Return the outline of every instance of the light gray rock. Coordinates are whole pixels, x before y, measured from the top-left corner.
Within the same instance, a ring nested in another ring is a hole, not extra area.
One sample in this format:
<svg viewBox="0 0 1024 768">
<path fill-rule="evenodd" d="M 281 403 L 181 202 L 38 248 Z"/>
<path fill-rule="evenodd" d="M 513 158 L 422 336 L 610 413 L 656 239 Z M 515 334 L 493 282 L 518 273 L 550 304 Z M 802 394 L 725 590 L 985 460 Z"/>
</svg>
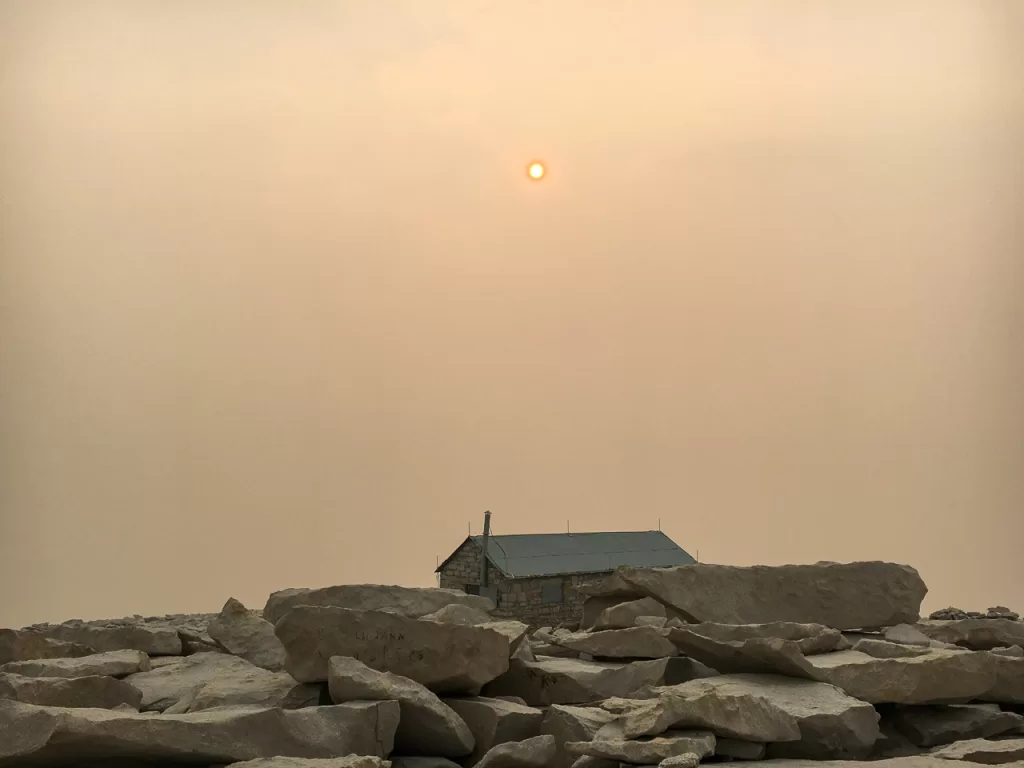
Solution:
<svg viewBox="0 0 1024 768">
<path fill-rule="evenodd" d="M 484 629 L 489 629 L 507 637 L 509 641 L 510 655 L 514 656 L 517 650 L 523 645 L 529 646 L 525 641 L 528 630 L 528 625 L 522 622 L 511 620 L 504 620 L 496 621 L 492 620 L 475 626 Z"/>
<path fill-rule="evenodd" d="M 284 648 L 274 631 L 274 625 L 249 610 L 239 601 L 234 598 L 229 598 L 218 616 L 210 622 L 207 630 L 210 637 L 224 651 L 242 658 L 259 667 L 272 671 L 279 671 L 284 668 L 285 654 Z"/>
<path fill-rule="evenodd" d="M 892 643 L 896 643 L 913 646 L 918 646 L 926 648 L 931 646 L 931 639 L 915 626 L 907 624 L 901 624 L 892 627 L 886 628 L 883 633 L 884 639 Z"/>
<path fill-rule="evenodd" d="M 324 758 L 312 758 L 280 757 L 262 758 L 232 764 L 232 768 L 394 768 L 393 762 L 373 756 L 349 755 L 344 757 Z M 450 768 L 439 766 L 424 766 L 421 768 Z M 457 764 L 451 763 L 452 768 Z"/>
<path fill-rule="evenodd" d="M 768 753 L 777 757 L 804 757 L 823 760 L 841 758 L 862 759 L 867 756 L 879 735 L 878 714 L 870 704 L 856 700 L 831 685 L 774 675 L 752 674 L 735 674 L 701 679 L 679 686 L 654 688 L 652 694 L 660 697 L 667 691 L 683 691 L 685 695 L 714 690 L 720 694 L 753 695 L 765 699 L 795 718 L 800 731 L 800 739 L 796 741 L 772 743 Z"/>
<path fill-rule="evenodd" d="M 666 627 L 668 621 L 665 617 L 647 616 L 640 616 L 635 619 L 634 626 L 647 626 L 662 629 Z"/>
<path fill-rule="evenodd" d="M 695 729 L 712 731 L 718 736 L 762 743 L 796 741 L 801 738 L 801 731 L 795 717 L 773 702 L 763 691 L 738 690 L 708 685 L 698 680 L 676 686 L 661 688 L 657 699 L 632 702 L 621 714 L 618 724 L 625 738 L 656 735 L 669 730 Z"/>
<path fill-rule="evenodd" d="M 1024 658 L 1016 658 L 993 653 L 992 655 L 995 665 L 995 683 L 991 689 L 978 697 L 980 700 L 1005 704 L 1024 704 Z"/>
<path fill-rule="evenodd" d="M 605 728 L 591 742 L 571 742 L 566 744 L 566 750 L 572 754 L 584 755 L 638 765 L 655 765 L 666 759 L 694 752 L 701 759 L 714 753 L 716 741 L 714 734 L 702 731 L 670 731 L 660 736 L 633 740 L 616 738 L 612 735 L 604 735 Z"/>
<path fill-rule="evenodd" d="M 474 737 L 466 723 L 459 715 L 425 687 L 408 678 L 393 673 L 377 671 L 350 657 L 332 657 L 329 662 L 328 683 L 331 699 L 336 703 L 360 700 L 391 700 L 399 702 L 401 713 L 400 721 L 395 737 L 395 747 L 404 754 L 453 758 L 465 757 L 471 753 L 475 745 Z"/>
<path fill-rule="evenodd" d="M 445 698 L 444 703 L 458 714 L 468 727 L 475 742 L 473 750 L 462 763 L 468 768 L 479 762 L 488 751 L 499 744 L 523 741 L 539 735 L 544 714 L 541 710 L 507 700 L 486 697 Z"/>
<path fill-rule="evenodd" d="M 538 660 L 529 641 L 524 639 L 511 651 L 510 659 L 532 662 Z"/>
<path fill-rule="evenodd" d="M 610 629 L 598 632 L 584 632 L 560 635 L 556 640 L 558 645 L 580 653 L 587 653 L 594 657 L 612 659 L 657 659 L 675 656 L 679 653 L 675 645 L 665 637 L 664 631 L 653 627 L 642 626 L 623 629 Z"/>
<path fill-rule="evenodd" d="M 908 566 L 881 562 L 859 562 L 850 564 L 824 563 L 809 565 L 759 566 L 748 567 L 706 564 L 683 565 L 671 568 L 640 568 L 623 566 L 605 580 L 578 588 L 580 592 L 592 596 L 627 598 L 653 597 L 691 622 L 715 622 L 735 624 L 752 624 L 779 621 L 822 624 L 837 629 L 856 629 L 916 622 L 927 589 L 916 570 Z"/>
<path fill-rule="evenodd" d="M 796 644 L 801 654 L 808 655 L 835 651 L 842 640 L 842 632 L 820 624 L 804 624 L 778 621 L 763 624 L 726 624 L 711 622 L 689 625 L 682 628 L 717 641 L 740 642 L 752 639 L 777 639 L 791 641 Z"/>
<path fill-rule="evenodd" d="M 959 760 L 971 763 L 978 763 L 988 765 L 997 765 L 1024 761 L 1024 739 L 1009 739 L 994 741 L 983 739 L 973 739 L 953 743 L 932 751 L 930 755 L 948 760 Z"/>
<path fill-rule="evenodd" d="M 931 652 L 929 648 L 901 644 L 884 640 L 870 639 L 861 639 L 854 643 L 852 650 L 861 653 L 880 659 L 907 658 L 927 655 Z"/>
<path fill-rule="evenodd" d="M 532 706 L 545 706 L 553 704 L 585 704 L 613 696 L 627 697 L 644 686 L 659 685 L 664 682 L 669 659 L 662 659 L 627 663 L 586 661 L 564 658 L 539 658 L 536 662 L 513 661 L 508 672 L 496 679 L 484 689 L 487 696 L 511 695 L 519 696 Z"/>
<path fill-rule="evenodd" d="M 957 741 L 991 737 L 1017 730 L 1024 724 L 1024 717 L 1015 713 L 1001 711 L 998 705 L 917 706 L 899 707 L 883 716 L 883 720 L 917 747 L 928 748 L 952 743 Z"/>
<path fill-rule="evenodd" d="M 486 611 L 473 606 L 456 603 L 445 606 L 433 612 L 420 617 L 423 620 L 472 626 L 493 622 L 493 617 Z"/>
<path fill-rule="evenodd" d="M 934 650 L 925 655 L 906 658 L 880 659 L 852 650 L 811 657 L 809 660 L 824 681 L 836 686 L 856 698 L 870 703 L 931 704 L 965 702 L 980 696 L 991 690 L 996 681 L 995 658 L 989 653 L 968 653 L 956 651 Z"/>
<path fill-rule="evenodd" d="M 255 666 L 233 655 L 217 653 L 202 653 L 184 657 L 176 657 L 173 662 L 155 663 L 149 671 L 129 675 L 125 680 L 142 692 L 141 709 L 148 711 L 164 711 L 175 704 L 186 695 L 196 693 L 215 679 L 248 674 Z"/>
<path fill-rule="evenodd" d="M 552 768 L 570 768 L 575 758 L 564 749 L 567 742 L 591 741 L 600 729 L 615 719 L 615 715 L 595 707 L 579 707 L 564 705 L 552 705 L 545 711 L 540 730 L 542 734 L 553 735 L 556 746 L 556 755 L 551 764 Z"/>
<path fill-rule="evenodd" d="M 172 626 L 141 624 L 101 626 L 82 624 L 71 624 L 51 625 L 34 631 L 49 638 L 92 648 L 94 653 L 100 653 L 123 650 L 138 650 L 150 656 L 176 656 L 182 654 L 182 642 L 177 632 Z"/>
<path fill-rule="evenodd" d="M 0 673 L 0 699 L 7 699 L 33 705 L 74 708 L 87 707 L 109 709 L 122 705 L 137 709 L 141 701 L 141 692 L 126 682 L 109 677 L 96 676 L 69 678 L 47 677 L 29 677 L 8 673 Z"/>
<path fill-rule="evenodd" d="M 687 753 L 670 757 L 662 761 L 658 764 L 660 768 L 696 768 L 700 763 L 700 756 L 694 753 Z"/>
<path fill-rule="evenodd" d="M 974 650 L 991 650 L 996 648 L 1017 645 L 1024 645 L 1024 622 L 999 618 L 995 619 L 982 618 L 974 619 L 943 621 L 923 621 L 916 625 L 917 629 L 930 639 Z"/>
<path fill-rule="evenodd" d="M 717 737 L 715 751 L 716 757 L 747 761 L 762 760 L 766 753 L 766 744 L 722 737 Z"/>
<path fill-rule="evenodd" d="M 636 625 L 638 619 L 645 617 L 651 617 L 667 619 L 665 606 L 653 598 L 642 598 L 640 599 L 619 603 L 603 610 L 598 616 L 592 626 L 594 630 L 611 629 L 625 629 Z"/>
<path fill-rule="evenodd" d="M 62 658 L 86 656 L 95 653 L 95 649 L 84 645 L 56 640 L 34 631 L 6 629 L 0 629 L 0 664 L 41 659 Z"/>
<path fill-rule="evenodd" d="M 113 710 L 48 708 L 0 701 L 0 767 L 17 766 L 30 762 L 50 766 L 66 764 L 83 765 L 85 761 L 124 760 L 205 763 L 230 763 L 267 757 L 334 757 L 355 754 L 383 757 L 391 751 L 400 710 L 396 702 L 362 702 L 297 710 L 224 708 L 183 715 L 147 714 Z"/>
<path fill-rule="evenodd" d="M 481 768 L 547 768 L 555 756 L 556 751 L 554 737 L 547 735 L 540 735 L 521 741 L 507 742 L 494 746 L 485 754 L 477 765 Z"/>
<path fill-rule="evenodd" d="M 458 590 L 434 588 L 418 588 L 384 585 L 343 585 L 313 589 L 301 588 L 278 591 L 270 595 L 262 617 L 275 625 L 288 611 L 297 606 L 325 606 L 366 611 L 388 610 L 403 616 L 418 618 L 435 612 L 448 605 L 461 604 L 487 612 L 494 610 L 494 603 L 487 597 L 470 595 Z"/>
<path fill-rule="evenodd" d="M 319 705 L 324 694 L 321 684 L 309 684 L 297 683 L 287 672 L 273 672 L 250 664 L 221 674 L 194 691 L 194 696 L 188 696 L 187 712 L 197 712 L 218 707 L 231 707 L 300 709 Z"/>
<path fill-rule="evenodd" d="M 141 671 L 148 671 L 151 665 L 149 657 L 141 651 L 127 650 L 69 658 L 38 659 L 10 663 L 0 666 L 0 672 L 10 673 L 33 677 L 61 677 L 68 678 L 98 676 L 122 677 Z"/>
<path fill-rule="evenodd" d="M 670 629 L 669 638 L 682 653 L 724 674 L 733 673 L 774 673 L 802 679 L 819 680 L 823 679 L 801 652 L 796 642 L 775 638 L 753 638 L 737 641 L 725 641 L 715 640 L 688 629 Z"/>
<path fill-rule="evenodd" d="M 333 656 L 353 657 L 376 670 L 391 672 L 413 680 L 438 693 L 459 693 L 475 691 L 509 669 L 509 642 L 506 636 L 493 630 L 413 619 L 380 611 L 361 611 L 330 607 L 300 606 L 293 609 L 277 622 L 275 630 L 286 650 L 286 668 L 298 681 L 311 682 L 327 680 L 327 660 Z"/>
</svg>

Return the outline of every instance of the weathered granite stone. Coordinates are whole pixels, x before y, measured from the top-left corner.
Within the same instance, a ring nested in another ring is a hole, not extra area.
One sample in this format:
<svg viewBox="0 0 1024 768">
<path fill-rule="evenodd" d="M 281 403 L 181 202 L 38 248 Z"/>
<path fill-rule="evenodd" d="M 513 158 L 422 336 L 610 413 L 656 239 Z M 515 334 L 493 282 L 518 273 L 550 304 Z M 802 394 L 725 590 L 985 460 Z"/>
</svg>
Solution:
<svg viewBox="0 0 1024 768">
<path fill-rule="evenodd" d="M 554 737 L 547 735 L 541 735 L 520 741 L 506 742 L 492 747 L 481 759 L 477 766 L 481 768 L 547 768 L 555 756 L 556 751 Z"/>
<path fill-rule="evenodd" d="M 273 672 L 251 664 L 247 667 L 241 667 L 225 671 L 194 691 L 188 702 L 187 712 L 197 712 L 217 707 L 232 707 L 300 709 L 319 705 L 324 697 L 321 684 L 309 684 L 297 683 L 287 672 Z"/>
<path fill-rule="evenodd" d="M 852 650 L 861 653 L 880 659 L 907 658 L 928 655 L 931 649 L 922 647 L 891 642 L 885 640 L 867 639 L 861 639 L 854 643 Z"/>
<path fill-rule="evenodd" d="M 847 760 L 838 760 L 825 762 L 808 759 L 770 759 L 766 761 L 752 762 L 744 765 L 743 768 L 867 768 L 864 762 Z M 867 765 L 871 768 L 949 768 L 950 763 L 937 756 L 926 754 L 919 755 L 873 760 Z"/>
<path fill-rule="evenodd" d="M 685 754 L 673 756 L 663 760 L 658 764 L 659 768 L 696 768 L 700 763 L 700 755 L 693 753 L 685 753 Z"/>
<path fill-rule="evenodd" d="M 488 612 L 479 608 L 469 605 L 454 603 L 445 606 L 433 612 L 420 617 L 423 620 L 472 626 L 488 623 L 494 620 Z"/>
<path fill-rule="evenodd" d="M 383 757 L 391 751 L 400 708 L 396 702 L 362 702 L 297 710 L 228 708 L 181 715 L 146 714 L 114 710 L 47 708 L 0 700 L 0 766 L 18 766 L 30 761 L 47 766 L 70 765 L 81 766 L 88 761 L 123 760 L 204 763 L 233 763 L 265 757 L 336 757 L 340 755 L 361 754 Z"/>
<path fill-rule="evenodd" d="M 842 640 L 842 633 L 838 630 L 818 624 L 804 624 L 777 621 L 763 624 L 726 624 L 710 622 L 689 625 L 681 628 L 717 641 L 740 642 L 751 639 L 769 639 L 774 638 L 795 642 L 802 655 L 809 655 L 835 651 Z"/>
<path fill-rule="evenodd" d="M 669 638 L 681 652 L 722 673 L 775 673 L 797 678 L 816 680 L 822 679 L 808 660 L 801 652 L 796 642 L 777 638 L 753 638 L 737 641 L 719 641 L 687 629 L 668 629 Z"/>
<path fill-rule="evenodd" d="M 880 659 L 852 650 L 811 657 L 809 660 L 824 681 L 836 686 L 856 698 L 870 703 L 929 704 L 965 702 L 983 695 L 992 688 L 996 681 L 994 657 L 987 653 L 969 653 L 956 651 L 934 650 L 925 655 L 906 658 Z"/>
<path fill-rule="evenodd" d="M 915 626 L 907 624 L 901 624 L 892 627 L 886 628 L 883 633 L 884 639 L 892 643 L 898 643 L 907 645 L 924 647 L 926 648 L 931 646 L 931 639 Z"/>
<path fill-rule="evenodd" d="M 1024 705 L 1024 658 L 1020 658 L 990 653 L 994 661 L 995 682 L 991 689 L 978 697 L 980 700 L 1004 704 L 1017 705 Z"/>
<path fill-rule="evenodd" d="M 534 662 L 513 661 L 508 672 L 496 679 L 484 689 L 487 696 L 512 695 L 519 696 L 532 706 L 545 706 L 553 704 L 585 704 L 612 696 L 628 697 L 635 691 L 645 686 L 659 685 L 664 682 L 669 659 L 625 663 L 609 662 L 588 662 L 575 659 L 553 658 L 541 658 Z"/>
<path fill-rule="evenodd" d="M 374 756 L 350 755 L 343 757 L 323 758 L 273 757 L 233 763 L 231 768 L 394 768 L 394 763 Z M 450 766 L 425 766 L 421 768 L 457 768 L 456 764 L 451 762 Z"/>
<path fill-rule="evenodd" d="M 579 591 L 592 596 L 628 598 L 653 597 L 692 622 L 716 622 L 736 624 L 752 624 L 779 621 L 820 624 L 838 629 L 854 629 L 916 622 L 927 589 L 916 570 L 908 566 L 878 562 L 822 563 L 811 565 L 764 566 L 745 567 L 707 564 L 684 565 L 671 568 L 649 568 L 621 567 L 604 581 L 579 587 Z"/>
<path fill-rule="evenodd" d="M 275 625 L 289 610 L 297 606 L 326 606 L 366 611 L 388 610 L 407 617 L 417 618 L 433 613 L 450 604 L 461 604 L 487 612 L 494 610 L 494 603 L 486 597 L 466 594 L 458 590 L 434 588 L 418 588 L 384 585 L 344 585 L 312 589 L 302 588 L 281 590 L 270 595 L 262 617 Z"/>
<path fill-rule="evenodd" d="M 613 732 L 605 733 L 607 726 L 590 742 L 570 742 L 565 745 L 566 750 L 571 754 L 583 755 L 641 765 L 655 765 L 666 759 L 692 752 L 702 758 L 713 754 L 716 742 L 714 734 L 703 731 L 670 731 L 660 736 L 633 740 L 615 738 Z"/>
<path fill-rule="evenodd" d="M 329 662 L 328 683 L 331 699 L 336 703 L 361 700 L 391 700 L 399 702 L 401 715 L 395 738 L 396 749 L 405 754 L 454 758 L 463 757 L 471 753 L 475 745 L 474 737 L 466 723 L 457 713 L 426 688 L 412 680 L 393 673 L 377 671 L 350 657 L 332 657 Z"/>
<path fill-rule="evenodd" d="M 0 673 L 0 699 L 8 699 L 28 704 L 43 706 L 75 708 L 87 707 L 109 709 L 122 705 L 137 708 L 141 701 L 142 696 L 140 691 L 124 681 L 104 676 L 95 676 L 68 678 L 50 677 L 30 677 L 7 673 Z"/>
<path fill-rule="evenodd" d="M 917 747 L 928 748 L 970 739 L 987 738 L 1014 731 L 1024 725 L 1024 717 L 1015 713 L 1002 711 L 996 704 L 981 705 L 966 705 L 938 706 L 916 706 L 896 707 L 883 712 L 883 722 L 889 724 Z"/>
<path fill-rule="evenodd" d="M 4 672 L 33 677 L 60 677 L 69 678 L 95 676 L 123 677 L 137 672 L 148 671 L 151 665 L 149 657 L 141 651 L 127 650 L 69 658 L 38 659 L 10 663 L 0 666 L 0 672 Z"/>
<path fill-rule="evenodd" d="M 507 700 L 487 697 L 445 698 L 444 703 L 462 719 L 472 734 L 475 744 L 469 756 L 461 762 L 468 768 L 479 762 L 487 752 L 497 745 L 509 742 L 523 741 L 539 735 L 544 714 L 541 710 Z"/>
<path fill-rule="evenodd" d="M 705 685 L 700 679 L 679 685 L 660 689 L 657 698 L 631 702 L 620 715 L 618 724 L 625 738 L 655 735 L 671 730 L 692 729 L 713 731 L 717 736 L 763 743 L 800 740 L 801 733 L 797 720 L 762 692 L 749 690 L 738 690 Z"/>
<path fill-rule="evenodd" d="M 542 734 L 548 734 L 554 736 L 556 747 L 556 755 L 551 764 L 552 768 L 570 768 L 575 758 L 566 751 L 564 745 L 569 742 L 590 741 L 601 728 L 614 720 L 616 716 L 596 707 L 579 707 L 564 705 L 552 705 L 545 711 L 540 730 Z"/>
<path fill-rule="evenodd" d="M 509 641 L 510 653 L 513 657 L 520 647 L 524 645 L 529 647 L 528 642 L 525 642 L 528 629 L 528 625 L 522 622 L 511 620 L 504 620 L 496 621 L 492 620 L 487 622 L 476 625 L 479 628 L 492 630 L 507 637 Z"/>
<path fill-rule="evenodd" d="M 124 679 L 142 692 L 141 709 L 149 711 L 164 711 L 188 694 L 195 693 L 215 679 L 247 674 L 256 668 L 248 662 L 235 656 L 219 653 L 202 653 L 184 657 L 176 657 L 172 663 L 154 664 L 151 670 L 130 675 Z"/>
<path fill-rule="evenodd" d="M 666 618 L 653 616 L 640 616 L 635 619 L 634 624 L 636 626 L 648 626 L 660 629 L 664 629 L 669 621 Z"/>
<path fill-rule="evenodd" d="M 598 616 L 592 626 L 594 630 L 611 629 L 625 629 L 636 625 L 637 619 L 645 617 L 653 617 L 667 619 L 665 606 L 653 598 L 642 598 L 640 599 L 619 603 L 603 610 Z"/>
<path fill-rule="evenodd" d="M 856 700 L 831 685 L 773 675 L 753 674 L 720 675 L 691 682 L 681 686 L 654 688 L 651 695 L 660 696 L 666 691 L 682 689 L 688 693 L 708 691 L 738 694 L 750 694 L 764 698 L 793 717 L 800 729 L 800 740 L 774 743 L 769 746 L 769 755 L 780 757 L 804 757 L 823 760 L 847 757 L 861 759 L 868 754 L 879 735 L 878 714 L 870 704 Z"/>
<path fill-rule="evenodd" d="M 995 648 L 1017 645 L 1024 645 L 1024 622 L 1007 619 L 992 619 L 984 618 L 948 621 L 924 621 L 917 624 L 917 629 L 930 639 L 975 650 L 991 650 Z"/>
<path fill-rule="evenodd" d="M 130 624 L 103 626 L 83 624 L 61 624 L 33 630 L 46 637 L 89 647 L 100 653 L 121 650 L 139 650 L 151 656 L 176 656 L 182 654 L 182 642 L 177 632 L 173 627 L 164 625 Z"/>
<path fill-rule="evenodd" d="M 997 765 L 1024 761 L 1024 739 L 1007 739 L 995 741 L 983 739 L 973 739 L 953 743 L 932 751 L 930 755 L 948 760 L 957 760 L 988 765 Z"/>
<path fill-rule="evenodd" d="M 623 629 L 613 629 L 597 632 L 584 632 L 561 635 L 557 639 L 557 644 L 580 653 L 587 653 L 597 658 L 620 659 L 655 659 L 675 656 L 679 653 L 675 645 L 665 637 L 664 631 L 651 627 L 640 626 Z"/>
<path fill-rule="evenodd" d="M 286 668 L 298 681 L 311 682 L 327 680 L 328 659 L 334 656 L 346 656 L 358 659 L 371 668 L 394 673 L 413 680 L 438 693 L 460 693 L 474 691 L 504 673 L 509 667 L 509 642 L 506 636 L 493 630 L 419 620 L 380 611 L 362 611 L 331 607 L 300 606 L 293 609 L 277 622 L 275 630 L 286 650 Z"/>
<path fill-rule="evenodd" d="M 259 667 L 272 671 L 279 671 L 284 668 L 285 654 L 284 648 L 274 632 L 274 625 L 249 610 L 239 601 L 234 598 L 229 598 L 216 618 L 208 624 L 208 634 L 218 646 L 227 652 L 240 657 Z"/>
<path fill-rule="evenodd" d="M 6 629 L 0 629 L 0 664 L 40 659 L 78 657 L 95 654 L 96 650 L 89 646 L 52 639 L 35 631 Z"/>
</svg>

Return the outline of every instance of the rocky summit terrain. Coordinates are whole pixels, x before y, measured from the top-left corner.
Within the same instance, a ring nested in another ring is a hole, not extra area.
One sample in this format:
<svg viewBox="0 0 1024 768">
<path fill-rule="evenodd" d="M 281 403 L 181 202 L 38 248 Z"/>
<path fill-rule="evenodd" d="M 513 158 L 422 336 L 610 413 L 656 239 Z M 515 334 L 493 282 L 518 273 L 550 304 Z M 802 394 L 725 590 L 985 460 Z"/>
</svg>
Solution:
<svg viewBox="0 0 1024 768">
<path fill-rule="evenodd" d="M 493 617 L 489 599 L 453 590 L 357 585 L 277 591 L 258 612 L 230 598 L 219 614 L 81 621 L 0 630 L 0 766 L 81 766 L 111 768 L 233 765 L 255 768 L 624 768 L 629 765 L 695 768 L 701 763 L 740 761 L 789 768 L 827 768 L 871 761 L 881 768 L 949 768 L 951 763 L 1024 766 L 1024 622 L 1002 605 L 979 613 L 947 608 L 922 621 L 919 610 L 927 589 L 915 569 L 886 562 L 745 567 L 699 564 L 663 569 L 624 568 L 580 589 L 587 596 L 580 621 L 568 627 L 534 627 Z"/>
</svg>

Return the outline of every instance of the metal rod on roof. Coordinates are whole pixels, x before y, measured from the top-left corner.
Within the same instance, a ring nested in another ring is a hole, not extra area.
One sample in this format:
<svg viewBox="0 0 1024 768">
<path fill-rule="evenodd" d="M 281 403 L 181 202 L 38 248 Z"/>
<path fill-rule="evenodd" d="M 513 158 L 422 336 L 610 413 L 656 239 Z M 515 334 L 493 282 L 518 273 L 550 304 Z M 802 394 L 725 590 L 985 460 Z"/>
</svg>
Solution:
<svg viewBox="0 0 1024 768">
<path fill-rule="evenodd" d="M 488 542 L 490 531 L 490 521 L 491 513 L 485 510 L 484 520 L 482 542 L 481 568 L 480 575 L 480 588 L 487 587 L 487 564 Z"/>
</svg>

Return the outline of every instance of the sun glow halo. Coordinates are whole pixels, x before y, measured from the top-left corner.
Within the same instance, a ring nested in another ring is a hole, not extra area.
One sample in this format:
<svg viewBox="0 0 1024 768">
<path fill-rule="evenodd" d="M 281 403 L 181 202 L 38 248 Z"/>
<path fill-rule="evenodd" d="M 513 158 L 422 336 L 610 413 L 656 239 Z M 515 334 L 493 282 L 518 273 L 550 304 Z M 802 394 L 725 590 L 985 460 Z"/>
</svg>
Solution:
<svg viewBox="0 0 1024 768">
<path fill-rule="evenodd" d="M 534 162 L 529 165 L 527 170 L 529 178 L 535 181 L 539 181 L 545 176 L 546 170 L 545 166 L 539 162 Z"/>
</svg>

